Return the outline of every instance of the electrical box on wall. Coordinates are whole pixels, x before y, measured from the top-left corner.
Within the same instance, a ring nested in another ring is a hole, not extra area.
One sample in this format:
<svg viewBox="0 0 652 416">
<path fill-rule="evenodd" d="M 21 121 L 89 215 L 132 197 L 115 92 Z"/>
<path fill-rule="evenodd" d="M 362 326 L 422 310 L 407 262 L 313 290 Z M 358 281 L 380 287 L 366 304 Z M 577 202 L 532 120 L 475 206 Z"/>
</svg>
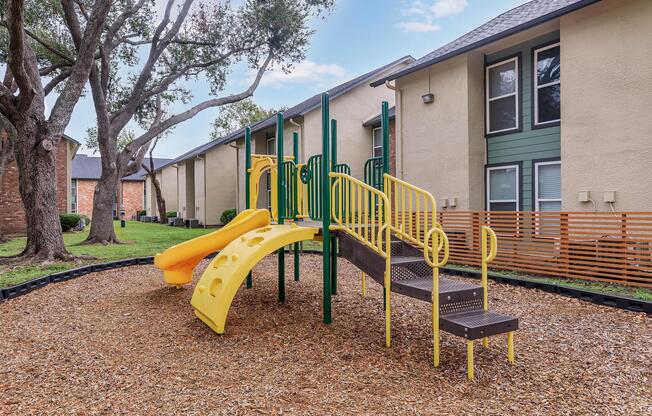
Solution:
<svg viewBox="0 0 652 416">
<path fill-rule="evenodd" d="M 582 191 L 578 192 L 578 202 L 589 202 L 590 200 L 590 191 Z"/>
<path fill-rule="evenodd" d="M 604 191 L 603 196 L 603 201 L 607 203 L 612 203 L 616 202 L 616 191 Z"/>
<path fill-rule="evenodd" d="M 455 198 L 448 198 L 448 206 L 451 207 L 456 207 L 457 203 L 457 198 L 453 197 Z"/>
<path fill-rule="evenodd" d="M 441 208 L 447 208 L 447 201 L 446 199 L 442 199 L 439 204 Z"/>
</svg>

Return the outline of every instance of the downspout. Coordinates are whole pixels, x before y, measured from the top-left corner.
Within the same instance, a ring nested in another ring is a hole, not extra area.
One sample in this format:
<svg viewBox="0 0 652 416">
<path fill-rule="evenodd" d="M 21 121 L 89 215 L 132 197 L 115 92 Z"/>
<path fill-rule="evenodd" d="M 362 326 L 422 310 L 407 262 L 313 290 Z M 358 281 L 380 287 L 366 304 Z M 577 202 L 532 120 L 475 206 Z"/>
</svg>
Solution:
<svg viewBox="0 0 652 416">
<path fill-rule="evenodd" d="M 228 146 L 234 149 L 235 149 L 236 165 L 236 173 L 235 177 L 236 191 L 236 211 L 238 211 L 239 203 L 239 194 L 240 196 L 239 187 L 239 174 L 240 170 L 239 159 L 239 148 L 236 140 L 236 144 L 232 143 L 229 143 Z"/>
<path fill-rule="evenodd" d="M 300 142 L 300 150 L 299 154 L 301 155 L 301 160 L 305 160 L 304 149 L 303 125 L 294 121 L 294 117 L 289 119 L 290 124 L 298 128 L 300 137 L 299 144 Z M 294 160 L 295 164 L 298 164 L 299 162 L 298 160 Z"/>
<path fill-rule="evenodd" d="M 398 179 L 403 179 L 404 175 L 404 161 L 403 157 L 404 151 L 403 138 L 402 119 L 401 115 L 402 111 L 402 91 L 394 85 L 390 84 L 389 80 L 385 81 L 385 86 L 396 93 L 395 112 L 395 136 L 396 150 L 398 154 L 396 157 L 396 163 L 401 165 L 396 167 Z"/>
</svg>

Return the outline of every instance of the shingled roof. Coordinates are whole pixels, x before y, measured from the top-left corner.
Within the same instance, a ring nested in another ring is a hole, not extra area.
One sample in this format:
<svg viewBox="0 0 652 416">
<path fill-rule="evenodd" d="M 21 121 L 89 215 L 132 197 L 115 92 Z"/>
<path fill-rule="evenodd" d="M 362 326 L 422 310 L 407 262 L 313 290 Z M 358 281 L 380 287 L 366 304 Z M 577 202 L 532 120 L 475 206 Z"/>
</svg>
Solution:
<svg viewBox="0 0 652 416">
<path fill-rule="evenodd" d="M 71 174 L 71 179 L 99 180 L 101 173 L 101 158 L 90 156 L 83 154 L 78 154 L 72 159 Z M 122 179 L 125 181 L 142 181 L 145 179 L 146 171 L 142 168 L 137 172 Z M 155 169 L 159 168 L 163 165 L 170 161 L 170 159 L 154 158 L 154 165 Z M 144 163 L 149 164 L 149 158 L 145 158 Z"/>
<path fill-rule="evenodd" d="M 533 0 L 506 12 L 438 49 L 424 56 L 405 68 L 395 72 L 384 78 L 370 84 L 375 87 L 435 64 L 528 29 L 597 2 L 601 0 Z"/>
<path fill-rule="evenodd" d="M 410 62 L 415 61 L 413 57 L 407 55 L 398 59 L 328 90 L 329 95 L 331 99 L 336 98 L 367 82 L 390 68 L 403 62 Z M 214 141 L 203 144 L 177 157 L 159 168 L 160 169 L 168 166 L 199 155 L 219 145 L 227 144 L 244 137 L 245 128 L 242 128 Z M 295 117 L 303 116 L 321 105 L 321 92 L 305 100 L 283 112 L 286 120 Z M 252 134 L 274 126 L 276 122 L 276 117 L 275 115 L 251 125 Z"/>
</svg>

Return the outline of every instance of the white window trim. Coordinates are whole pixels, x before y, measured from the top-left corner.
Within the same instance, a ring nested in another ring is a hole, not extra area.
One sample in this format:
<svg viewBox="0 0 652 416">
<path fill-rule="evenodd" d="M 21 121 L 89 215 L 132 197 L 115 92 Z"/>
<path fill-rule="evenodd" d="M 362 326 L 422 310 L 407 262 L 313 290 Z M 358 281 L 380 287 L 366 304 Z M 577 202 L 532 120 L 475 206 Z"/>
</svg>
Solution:
<svg viewBox="0 0 652 416">
<path fill-rule="evenodd" d="M 379 130 L 382 132 L 382 127 L 372 128 L 372 149 L 371 156 L 372 158 L 376 157 L 375 154 L 375 150 L 376 148 L 380 148 L 381 150 L 381 158 L 382 156 L 382 146 L 383 148 L 382 141 L 382 136 L 381 139 L 381 145 L 379 146 L 375 146 L 374 142 L 375 138 L 375 133 L 378 129 Z"/>
<path fill-rule="evenodd" d="M 520 211 L 520 166 L 517 164 L 514 165 L 504 165 L 489 167 L 487 167 L 486 182 L 486 205 L 487 211 L 491 211 L 491 203 L 516 203 L 516 211 Z M 516 200 L 492 200 L 490 195 L 491 191 L 490 182 L 491 177 L 490 172 L 494 170 L 503 170 L 515 167 L 516 171 Z"/>
<path fill-rule="evenodd" d="M 535 163 L 534 169 L 535 171 L 534 177 L 534 181 L 535 189 L 534 188 L 535 196 L 535 211 L 540 211 L 540 202 L 560 202 L 560 204 L 562 200 L 560 196 L 560 198 L 552 199 L 544 198 L 540 199 L 538 194 L 539 190 L 539 183 L 538 179 L 539 173 L 539 167 L 546 165 L 560 165 L 561 169 L 561 160 L 556 161 L 540 162 Z"/>
<path fill-rule="evenodd" d="M 77 205 L 78 199 L 78 183 L 77 179 L 71 179 L 71 192 L 74 184 L 74 188 L 75 192 L 73 197 L 72 192 L 71 193 L 71 212 L 73 213 L 77 213 L 78 209 Z"/>
<path fill-rule="evenodd" d="M 538 120 L 538 90 L 550 86 L 557 85 L 561 85 L 561 78 L 560 80 L 540 85 L 538 85 L 537 67 L 538 59 L 538 54 L 546 50 L 560 46 L 560 42 L 559 42 L 539 48 L 534 50 L 533 63 L 532 67 L 533 71 L 534 98 L 533 96 L 534 104 L 534 126 L 543 126 L 554 123 L 557 123 L 561 121 L 561 119 L 549 120 L 550 121 L 540 122 Z"/>
<path fill-rule="evenodd" d="M 486 112 L 485 116 L 486 120 L 486 126 L 487 134 L 493 134 L 518 130 L 520 127 L 520 114 L 519 95 L 520 89 L 519 76 L 520 78 L 518 56 L 501 61 L 490 65 L 485 68 L 485 102 Z M 515 127 L 499 130 L 491 131 L 490 126 L 490 102 L 515 95 L 515 105 L 516 123 Z M 516 83 L 515 92 L 495 97 L 489 97 L 490 93 L 490 85 L 489 72 L 492 68 L 503 65 L 510 62 L 514 62 L 516 78 Z"/>
</svg>

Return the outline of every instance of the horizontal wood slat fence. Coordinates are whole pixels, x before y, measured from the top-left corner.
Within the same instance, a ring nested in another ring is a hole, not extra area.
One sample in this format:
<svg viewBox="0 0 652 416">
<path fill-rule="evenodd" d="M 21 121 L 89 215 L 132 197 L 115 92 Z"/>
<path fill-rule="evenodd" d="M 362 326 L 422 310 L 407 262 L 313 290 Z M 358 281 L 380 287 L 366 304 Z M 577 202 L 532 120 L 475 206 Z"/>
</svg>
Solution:
<svg viewBox="0 0 652 416">
<path fill-rule="evenodd" d="M 450 212 L 438 212 L 438 219 L 450 241 L 450 263 L 475 266 L 480 266 L 480 227 L 485 224 L 494 230 L 498 238 L 498 255 L 490 267 L 496 269 L 511 270 L 539 275 L 574 278 L 606 282 L 613 282 L 642 287 L 652 287 L 652 212 L 513 212 L 482 211 L 470 212 Z M 429 213 L 419 212 L 411 215 L 413 223 L 402 225 L 416 236 L 418 215 L 422 224 Z M 420 227 L 418 235 L 428 231 Z"/>
</svg>

